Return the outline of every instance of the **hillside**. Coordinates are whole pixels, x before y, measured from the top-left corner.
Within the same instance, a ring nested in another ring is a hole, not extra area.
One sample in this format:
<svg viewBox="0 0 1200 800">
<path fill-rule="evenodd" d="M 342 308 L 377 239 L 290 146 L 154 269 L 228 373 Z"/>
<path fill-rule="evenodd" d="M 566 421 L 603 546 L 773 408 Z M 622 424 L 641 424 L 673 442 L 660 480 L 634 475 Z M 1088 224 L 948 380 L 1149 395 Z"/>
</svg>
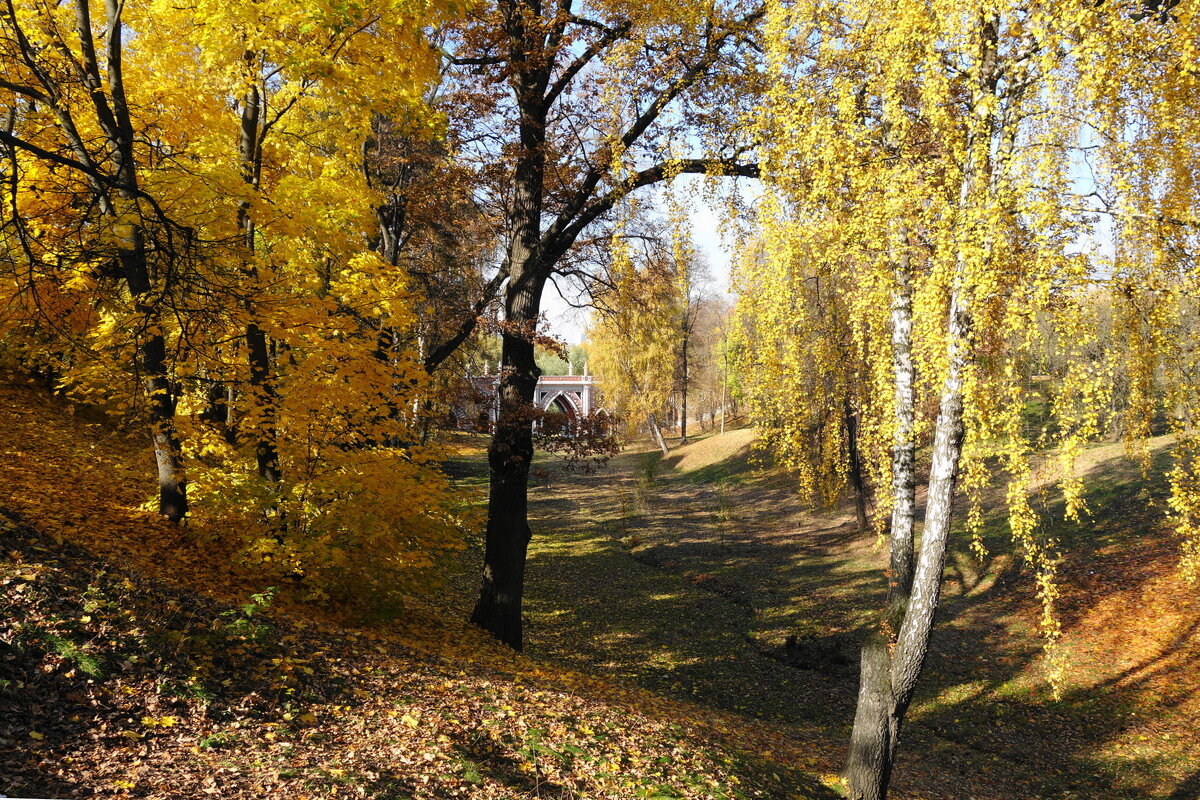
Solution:
<svg viewBox="0 0 1200 800">
<path fill-rule="evenodd" d="M 221 561 L 220 553 L 138 509 L 146 491 L 138 471 L 148 454 L 139 444 L 31 388 L 5 385 L 0 397 L 0 794 L 31 797 L 418 798 L 828 797 L 815 779 L 800 769 L 802 751 L 771 749 L 771 728 L 740 717 L 658 697 L 636 687 L 593 677 L 506 651 L 444 612 L 416 602 L 389 620 L 367 626 L 272 596 Z"/>
<path fill-rule="evenodd" d="M 29 387 L 0 388 L 0 596 L 4 597 L 0 665 L 0 794 L 37 797 L 720 798 L 831 798 L 853 709 L 858 631 L 881 597 L 880 550 L 841 512 L 803 509 L 785 475 L 757 468 L 748 429 L 703 437 L 666 457 L 634 449 L 594 474 L 566 470 L 540 456 L 531 500 L 535 534 L 529 564 L 529 656 L 514 655 L 461 622 L 473 596 L 478 553 L 468 550 L 442 604 L 416 601 L 363 620 L 308 606 L 230 566 L 218 543 L 174 528 L 139 508 L 147 493 L 141 470 L 149 455 L 138 441 Z M 893 797 L 914 799 L 1195 800 L 1200 788 L 1200 592 L 1175 577 L 1176 545 L 1161 523 L 1162 485 L 1124 460 L 1119 444 L 1088 451 L 1091 515 L 1082 525 L 1048 524 L 1047 531 L 1063 540 L 1065 650 L 1070 662 L 1063 699 L 1053 700 L 1044 679 L 1035 602 L 998 519 L 988 519 L 989 559 L 977 563 L 961 537 L 953 546 L 933 652 L 902 743 Z M 466 438 L 449 467 L 466 502 L 478 502 L 485 474 L 480 439 Z M 788 652 L 782 641 L 794 633 L 801 646 Z"/>
<path fill-rule="evenodd" d="M 537 520 L 530 564 L 531 640 L 536 648 L 582 669 L 620 675 L 656 691 L 774 722 L 796 740 L 810 743 L 818 772 L 837 771 L 853 714 L 861 626 L 882 601 L 884 553 L 872 535 L 859 535 L 848 511 L 812 512 L 798 501 L 789 479 L 775 470 L 758 470 L 746 430 L 676 448 L 665 460 L 653 451 L 621 455 L 607 472 L 580 476 L 549 470 L 534 496 Z M 1039 534 L 1061 541 L 1061 597 L 1058 605 L 1067 669 L 1061 700 L 1054 700 L 1047 682 L 1031 576 L 1014 556 L 1005 523 L 995 511 L 986 518 L 987 559 L 977 561 L 962 530 L 952 543 L 932 650 L 900 747 L 893 796 L 987 800 L 1017 797 L 1062 800 L 1194 800 L 1200 797 L 1200 589 L 1179 581 L 1177 541 L 1163 520 L 1165 441 L 1154 440 L 1155 466 L 1145 477 L 1117 443 L 1095 447 L 1083 456 L 1090 512 L 1080 524 L 1063 523 L 1052 490 L 1035 498 L 1045 517 Z M 782 646 L 788 635 L 798 635 L 799 647 L 789 652 Z"/>
</svg>

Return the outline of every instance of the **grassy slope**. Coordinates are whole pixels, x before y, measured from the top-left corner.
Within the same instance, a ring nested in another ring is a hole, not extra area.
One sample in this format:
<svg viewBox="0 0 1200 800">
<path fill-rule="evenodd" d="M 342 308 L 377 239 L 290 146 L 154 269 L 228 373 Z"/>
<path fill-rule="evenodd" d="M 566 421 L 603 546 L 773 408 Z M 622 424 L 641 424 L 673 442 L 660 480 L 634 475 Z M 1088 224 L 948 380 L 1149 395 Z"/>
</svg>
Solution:
<svg viewBox="0 0 1200 800">
<path fill-rule="evenodd" d="M 799 507 L 784 476 L 754 471 L 746 431 L 695 441 L 664 459 L 652 451 L 622 455 L 607 471 L 584 477 L 547 468 L 533 498 L 537 519 L 529 573 L 531 646 L 581 669 L 616 673 L 662 693 L 770 721 L 778 727 L 778 740 L 807 751 L 805 765 L 819 772 L 835 771 L 851 717 L 856 678 L 854 665 L 819 664 L 819 670 L 788 667 L 771 656 L 788 633 L 807 634 L 820 652 L 854 653 L 859 626 L 882 597 L 882 555 L 872 538 L 858 535 L 848 514 L 813 514 Z M 1063 700 L 1054 701 L 1045 685 L 1035 604 L 1025 570 L 1010 556 L 1002 521 L 990 517 L 985 537 L 992 553 L 982 564 L 970 557 L 965 536 L 956 537 L 948 564 L 944 606 L 920 696 L 910 714 L 896 780 L 898 796 L 956 798 L 1083 798 L 1196 800 L 1200 793 L 1200 591 L 1176 579 L 1177 546 L 1162 522 L 1162 479 L 1144 481 L 1116 444 L 1087 453 L 1092 516 L 1082 524 L 1052 522 L 1041 532 L 1063 541 L 1064 649 L 1071 660 Z M 1057 511 L 1052 499 L 1038 498 L 1052 521 Z"/>
<path fill-rule="evenodd" d="M 225 555 L 143 511 L 150 455 L 137 439 L 124 438 L 29 389 L 3 385 L 0 401 L 0 794 L 37 797 L 410 798 L 818 798 L 830 795 L 803 769 L 804 749 L 773 749 L 774 730 L 740 716 L 660 697 L 634 686 L 597 678 L 505 651 L 445 612 L 415 602 L 388 623 L 357 625 L 278 600 L 272 610 L 244 603 L 255 581 L 225 566 Z"/>
</svg>

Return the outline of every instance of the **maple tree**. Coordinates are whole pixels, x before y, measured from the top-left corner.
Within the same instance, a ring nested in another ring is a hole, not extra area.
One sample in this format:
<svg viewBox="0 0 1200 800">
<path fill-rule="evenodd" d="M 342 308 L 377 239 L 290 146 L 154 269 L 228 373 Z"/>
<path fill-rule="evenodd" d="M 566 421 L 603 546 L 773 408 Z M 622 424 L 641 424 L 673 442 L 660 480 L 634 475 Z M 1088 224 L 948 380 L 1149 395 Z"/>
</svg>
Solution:
<svg viewBox="0 0 1200 800">
<path fill-rule="evenodd" d="M 304 577 L 314 592 L 372 586 L 396 592 L 395 575 L 421 570 L 458 540 L 445 510 L 436 449 L 420 446 L 420 408 L 428 374 L 412 335 L 418 298 L 406 272 L 371 247 L 382 197 L 368 187 L 361 154 L 377 120 L 384 116 L 413 140 L 436 134 L 436 120 L 423 101 L 437 64 L 423 31 L 441 7 L 390 2 L 318 9 L 300 3 L 106 6 L 103 21 L 92 21 L 87 1 L 59 7 L 14 2 L 3 16 L 5 56 L 22 70 L 5 80 L 7 183 L 13 217 L 5 227 L 9 340 L 24 342 L 26 360 L 52 358 L 71 394 L 120 410 L 146 404 L 159 464 L 161 508 L 166 516 L 241 531 L 242 557 L 281 575 Z M 206 503 L 190 510 L 183 490 L 188 481 Z M 129 378 L 146 381 L 144 393 L 134 393 Z M 183 452 L 196 456 L 185 480 Z M 248 454 L 254 479 L 243 469 Z"/>
<path fill-rule="evenodd" d="M 144 187 L 143 120 L 137 119 L 127 91 L 122 7 L 107 2 L 101 23 L 93 22 L 90 2 L 55 8 L 7 0 L 2 18 L 5 63 L 12 67 L 0 84 L 5 93 L 6 125 L 1 139 L 7 147 L 11 218 L 5 229 L 11 261 L 23 262 L 24 270 L 13 269 L 11 293 L 37 313 L 42 292 L 54 294 L 59 283 L 88 290 L 88 283 L 105 270 L 120 276 L 126 294 L 108 324 L 132 330 L 157 463 L 160 511 L 171 520 L 180 521 L 187 513 L 186 481 L 174 419 L 176 399 L 170 383 L 163 295 L 170 290 L 194 232 L 171 217 Z M 71 315 L 78 324 L 88 312 L 61 294 L 50 303 L 50 309 Z M 72 207 L 77 197 L 90 213 L 81 220 Z M 65 243 L 65 253 L 54 250 L 57 242 Z"/>
<path fill-rule="evenodd" d="M 980 553 L 984 489 L 1000 481 L 1013 540 L 1033 574 L 1052 685 L 1061 677 L 1057 541 L 1045 534 L 1029 498 L 1038 451 L 1050 452 L 1069 519 L 1085 512 L 1075 459 L 1119 417 L 1131 452 L 1149 466 L 1145 438 L 1158 429 L 1174 434 L 1169 505 L 1189 579 L 1200 573 L 1200 435 L 1196 435 L 1200 124 L 1200 15 L 1175 2 L 1104 2 L 1078 7 L 942 0 L 649 3 L 498 0 L 459 10 L 444 2 L 259 3 L 4 0 L 0 12 L 0 166 L 5 212 L 0 223 L 0 332 L 5 356 L 74 396 L 145 424 L 154 451 L 159 513 L 228 545 L 239 567 L 300 586 L 306 597 L 385 600 L 428 585 L 431 567 L 459 546 L 459 520 L 431 425 L 453 377 L 440 368 L 488 346 L 471 337 L 501 295 L 499 420 L 492 438 L 483 580 L 471 621 L 520 650 L 530 467 L 535 443 L 569 455 L 608 446 L 602 421 L 579 420 L 573 437 L 534 408 L 543 291 L 552 280 L 611 281 L 590 345 L 610 398 L 632 424 L 646 420 L 658 441 L 675 390 L 685 441 L 690 392 L 719 373 L 723 425 L 731 378 L 751 405 L 764 444 L 798 474 L 805 495 L 831 503 L 852 488 L 862 529 L 874 525 L 890 545 L 886 603 L 869 630 L 846 775 L 855 800 L 886 795 L 898 737 L 928 651 L 957 492 L 967 497 L 966 527 Z M 688 172 L 767 179 L 755 219 L 760 239 L 742 253 L 736 326 L 719 344 L 720 369 L 697 368 L 698 270 L 685 236 L 634 237 L 635 193 Z M 1034 390 L 1030 364 L 1046 370 L 1035 393 L 1048 404 L 1047 424 L 1031 432 L 1023 414 Z M 918 449 L 931 454 L 923 532 L 917 538 Z"/>
</svg>

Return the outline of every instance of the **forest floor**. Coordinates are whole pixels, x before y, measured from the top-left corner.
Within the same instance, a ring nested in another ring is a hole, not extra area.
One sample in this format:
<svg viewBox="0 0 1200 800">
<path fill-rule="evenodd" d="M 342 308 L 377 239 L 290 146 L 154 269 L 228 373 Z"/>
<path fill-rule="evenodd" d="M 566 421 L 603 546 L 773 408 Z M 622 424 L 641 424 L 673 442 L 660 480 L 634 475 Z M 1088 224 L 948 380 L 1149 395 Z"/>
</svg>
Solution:
<svg viewBox="0 0 1200 800">
<path fill-rule="evenodd" d="M 778 726 L 712 707 L 663 697 L 633 684 L 590 675 L 543 658 L 521 656 L 494 643 L 456 614 L 418 600 L 367 623 L 288 601 L 284 586 L 273 599 L 204 535 L 173 527 L 145 509 L 152 458 L 140 433 L 123 433 L 100 418 L 11 381 L 0 381 L 0 796 L 47 798 L 212 798 L 306 800 L 319 798 L 569 800 L 624 798 L 755 800 L 826 800 L 835 796 L 805 765 L 814 760 L 806 743 L 781 741 Z"/>
<path fill-rule="evenodd" d="M 477 588 L 478 542 L 465 553 L 444 607 L 416 601 L 368 623 L 260 594 L 264 588 L 193 531 L 175 529 L 144 509 L 150 458 L 144 442 L 32 388 L 0 383 L 0 795 L 32 797 L 428 798 L 829 800 L 853 712 L 858 634 L 882 595 L 881 550 L 844 513 L 806 510 L 780 471 L 756 468 L 749 430 L 704 436 L 667 456 L 633 449 L 592 474 L 567 470 L 539 455 L 531 499 L 535 535 L 529 564 L 527 654 L 514 655 L 461 622 Z M 1162 522 L 1163 480 L 1145 479 L 1113 444 L 1086 453 L 1092 515 L 1079 525 L 1051 523 L 1045 532 L 1062 540 L 1064 649 L 1070 664 L 1061 701 L 1047 690 L 1029 577 L 1009 555 L 1001 521 L 989 518 L 985 534 L 992 556 L 975 562 L 962 535 L 955 540 L 931 659 L 902 741 L 893 795 L 904 799 L 1193 800 L 1200 798 L 1200 591 L 1176 579 L 1177 544 Z M 463 436 L 449 468 L 466 503 L 482 503 L 486 485 L 482 440 Z"/>
<path fill-rule="evenodd" d="M 660 693 L 777 724 L 789 749 L 810 749 L 806 765 L 818 773 L 836 773 L 849 731 L 857 685 L 857 652 L 862 626 L 882 601 L 884 553 L 872 535 L 860 535 L 850 512 L 806 510 L 779 469 L 757 469 L 749 429 L 701 437 L 664 458 L 658 451 L 628 451 L 594 474 L 572 472 L 540 457 L 531 502 L 534 533 L 528 572 L 528 650 L 584 671 L 617 677 Z M 991 554 L 981 561 L 970 554 L 967 534 L 958 530 L 952 545 L 932 651 L 905 728 L 894 782 L 895 796 L 917 798 L 1087 800 L 1198 800 L 1200 788 L 1200 586 L 1183 584 L 1177 575 L 1178 543 L 1163 520 L 1165 440 L 1154 440 L 1154 466 L 1146 477 L 1117 444 L 1096 446 L 1081 458 L 1090 512 L 1080 524 L 1065 523 L 1051 488 L 1034 498 L 1046 521 L 1039 534 L 1058 538 L 1062 548 L 1060 616 L 1065 631 L 1060 649 L 1068 663 L 1060 700 L 1048 686 L 1031 575 L 1013 555 L 1005 523 L 997 512 L 987 517 L 983 538 Z M 478 448 L 455 465 L 464 486 L 484 481 Z M 798 636 L 797 648 L 782 647 L 788 635 Z"/>
</svg>

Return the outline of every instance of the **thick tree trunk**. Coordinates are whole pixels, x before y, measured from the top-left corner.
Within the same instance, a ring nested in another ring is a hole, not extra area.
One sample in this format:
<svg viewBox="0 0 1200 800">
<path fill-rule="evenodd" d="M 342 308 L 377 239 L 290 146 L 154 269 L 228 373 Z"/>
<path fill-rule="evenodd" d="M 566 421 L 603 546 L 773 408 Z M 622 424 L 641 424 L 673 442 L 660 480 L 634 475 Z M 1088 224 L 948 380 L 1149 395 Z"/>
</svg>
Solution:
<svg viewBox="0 0 1200 800">
<path fill-rule="evenodd" d="M 543 94 L 549 77 L 548 65 L 528 64 L 526 50 L 534 39 L 523 7 L 509 6 L 505 15 L 513 63 L 526 63 L 509 78 L 521 115 L 519 126 L 521 149 L 513 175 L 514 190 L 509 218 L 510 239 L 502 272 L 510 276 L 506 289 L 498 418 L 489 450 L 490 486 L 484 564 L 481 591 L 470 620 L 516 650 L 523 648 L 522 600 L 527 549 L 532 534 L 528 522 L 528 472 L 533 453 L 532 430 L 535 388 L 540 371 L 535 363 L 534 343 L 542 293 L 553 264 L 553 256 L 542 252 L 541 231 L 545 169 L 545 103 Z"/>
<path fill-rule="evenodd" d="M 566 32 L 575 15 L 564 12 L 570 5 L 534 4 L 519 0 L 505 0 L 498 5 L 506 35 L 503 73 L 510 88 L 519 136 L 506 223 L 507 249 L 501 273 L 510 279 L 506 290 L 500 411 L 489 454 L 491 481 L 483 585 L 471 620 L 514 647 L 522 647 L 521 604 L 526 548 L 531 535 L 527 521 L 527 476 L 532 453 L 532 401 L 538 372 L 533 359 L 533 340 L 542 291 L 554 268 L 584 229 L 637 188 L 657 183 L 676 173 L 661 165 L 639 170 L 629 179 L 613 180 L 612 169 L 620 162 L 611 155 L 598 156 L 574 183 L 556 174 L 556 195 L 566 201 L 543 232 L 546 157 L 558 148 L 547 147 L 546 121 L 552 105 L 578 88 L 574 76 L 591 72 L 587 65 L 630 32 L 630 23 L 620 24 L 576 57 Z M 668 80 L 669 85 L 651 90 L 655 96 L 618 138 L 623 152 L 642 140 L 675 98 L 694 87 L 717 64 L 722 48 L 740 41 L 740 29 L 761 17 L 761 11 L 746 16 L 736 26 L 716 36 L 702 59 Z M 758 166 L 731 164 L 734 174 L 758 177 Z M 684 171 L 710 171 L 711 161 L 689 160 Z M 560 55 L 572 58 L 568 65 L 557 63 Z"/>
<path fill-rule="evenodd" d="M 860 670 L 860 685 L 847 762 L 843 775 L 850 788 L 850 797 L 856 800 L 882 800 L 885 796 L 890 779 L 896 743 L 902 719 L 898 714 L 891 686 L 890 674 L 891 660 L 887 649 L 892 645 L 885 629 L 881 626 L 871 629 L 863 646 Z"/>
<path fill-rule="evenodd" d="M 472 623 L 486 630 L 502 642 L 519 651 L 523 646 L 522 603 L 527 548 L 532 535 L 528 522 L 528 474 L 533 453 L 532 422 L 533 399 L 540 371 L 536 365 L 532 335 L 525 330 L 536 324 L 544 278 L 526 271 L 527 281 L 513 281 L 506 296 L 509 326 L 503 336 L 498 418 L 489 450 L 490 486 L 483 577 L 480 595 L 470 619 Z"/>
</svg>

